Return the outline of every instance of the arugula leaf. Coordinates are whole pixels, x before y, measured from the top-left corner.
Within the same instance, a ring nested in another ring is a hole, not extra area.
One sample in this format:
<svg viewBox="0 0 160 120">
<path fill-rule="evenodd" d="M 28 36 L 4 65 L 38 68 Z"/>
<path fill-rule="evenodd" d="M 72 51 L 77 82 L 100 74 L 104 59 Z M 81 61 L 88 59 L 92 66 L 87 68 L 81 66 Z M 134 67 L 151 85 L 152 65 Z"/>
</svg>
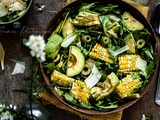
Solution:
<svg viewBox="0 0 160 120">
<path fill-rule="evenodd" d="M 102 15 L 104 16 L 99 16 L 99 18 L 102 24 L 103 28 L 103 30 L 106 36 L 110 36 L 109 35 L 107 32 L 107 26 L 110 20 L 109 21 L 109 16 L 107 15 Z"/>
<path fill-rule="evenodd" d="M 107 5 L 103 6 L 105 5 L 100 5 L 95 8 L 94 11 L 98 11 L 99 13 L 104 14 L 108 12 L 115 12 L 116 14 L 120 14 L 121 13 L 119 9 L 118 10 L 118 5 L 108 4 Z"/>
<path fill-rule="evenodd" d="M 69 93 L 65 92 L 64 96 L 67 101 L 72 104 L 75 105 L 77 104 L 77 100 L 74 99 Z"/>
<path fill-rule="evenodd" d="M 93 107 L 93 106 L 85 104 L 86 103 L 80 102 L 79 105 L 80 107 L 88 109 L 92 109 Z"/>
<path fill-rule="evenodd" d="M 138 72 L 135 72 L 131 74 L 133 78 L 137 79 L 142 80 L 142 79 L 139 74 Z"/>
<path fill-rule="evenodd" d="M 103 101 L 97 101 L 99 102 L 94 105 L 96 106 L 100 109 L 111 109 L 119 107 L 118 106 L 118 104 L 113 102 L 111 102 L 107 105 L 102 104 L 105 102 Z"/>
<path fill-rule="evenodd" d="M 135 31 L 132 33 L 135 39 L 136 40 L 141 39 L 145 39 L 146 43 L 148 43 L 149 36 L 152 34 L 147 30 L 149 29 L 145 28 L 141 31 Z"/>
<path fill-rule="evenodd" d="M 55 67 L 55 63 L 51 62 L 52 63 L 46 63 L 44 67 L 47 68 L 47 74 L 50 74 L 54 71 Z"/>
<path fill-rule="evenodd" d="M 64 91 L 60 89 L 56 86 L 54 88 L 57 93 L 61 96 L 64 94 Z"/>
<path fill-rule="evenodd" d="M 156 63 L 155 61 L 150 61 L 150 62 L 146 68 L 146 71 L 147 75 L 146 79 L 149 79 L 151 75 L 152 75 L 155 70 L 154 68 Z"/>
<path fill-rule="evenodd" d="M 152 55 L 150 50 L 148 49 L 147 49 L 144 51 L 147 56 L 153 60 L 154 59 Z"/>
<path fill-rule="evenodd" d="M 85 11 L 89 11 L 90 8 L 94 6 L 96 2 L 92 3 L 89 4 L 87 3 L 82 3 L 82 4 L 78 11 L 80 12 Z"/>
</svg>

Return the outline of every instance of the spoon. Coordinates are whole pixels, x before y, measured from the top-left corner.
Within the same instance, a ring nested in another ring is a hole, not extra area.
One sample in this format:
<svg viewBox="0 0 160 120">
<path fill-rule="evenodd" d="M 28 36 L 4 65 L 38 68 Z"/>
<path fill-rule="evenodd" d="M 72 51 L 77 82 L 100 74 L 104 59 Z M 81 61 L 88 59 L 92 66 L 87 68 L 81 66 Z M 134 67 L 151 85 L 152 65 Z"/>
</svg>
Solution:
<svg viewBox="0 0 160 120">
<path fill-rule="evenodd" d="M 160 36 L 160 3 L 158 3 L 155 8 L 152 18 L 151 23 L 153 27 L 154 30 L 157 34 L 158 35 Z"/>
<path fill-rule="evenodd" d="M 155 32 L 156 32 L 156 34 L 160 36 L 160 11 L 159 13 L 160 9 L 160 3 L 158 3 L 155 8 L 151 21 L 151 23 Z M 160 72 L 159 70 L 158 79 L 157 86 L 155 98 L 155 103 L 160 106 Z"/>
<path fill-rule="evenodd" d="M 1 65 L 1 69 L 4 70 L 4 58 L 5 52 L 1 43 L 0 41 L 0 59 Z"/>
<path fill-rule="evenodd" d="M 159 73 L 157 86 L 155 99 L 155 103 L 160 106 L 160 71 Z"/>
</svg>

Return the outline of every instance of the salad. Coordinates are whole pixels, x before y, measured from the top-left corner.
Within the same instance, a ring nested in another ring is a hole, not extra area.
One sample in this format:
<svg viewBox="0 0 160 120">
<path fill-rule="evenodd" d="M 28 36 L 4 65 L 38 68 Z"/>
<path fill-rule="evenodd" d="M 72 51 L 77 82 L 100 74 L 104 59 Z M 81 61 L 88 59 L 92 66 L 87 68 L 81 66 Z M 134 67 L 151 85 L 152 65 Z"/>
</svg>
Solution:
<svg viewBox="0 0 160 120">
<path fill-rule="evenodd" d="M 94 2 L 92 3 L 82 3 L 81 5 L 71 8 L 67 8 L 55 26 L 53 26 L 53 31 L 47 41 L 45 50 L 47 61 L 43 64 L 46 70 L 46 74 L 50 77 L 50 81 L 55 84 L 52 88 L 70 104 L 86 109 L 102 110 L 105 109 L 114 109 L 132 99 L 136 99 L 140 98 L 140 93 L 143 89 L 154 71 L 154 67 L 156 63 L 156 59 L 155 45 L 153 45 L 149 42 L 150 32 L 145 26 L 127 11 L 121 10 L 117 4 L 102 4 L 99 2 Z"/>
<path fill-rule="evenodd" d="M 11 21 L 17 18 L 22 15 L 25 11 L 27 7 L 27 2 L 28 0 L 27 1 L 21 0 L 0 0 L 0 22 L 6 22 Z"/>
</svg>

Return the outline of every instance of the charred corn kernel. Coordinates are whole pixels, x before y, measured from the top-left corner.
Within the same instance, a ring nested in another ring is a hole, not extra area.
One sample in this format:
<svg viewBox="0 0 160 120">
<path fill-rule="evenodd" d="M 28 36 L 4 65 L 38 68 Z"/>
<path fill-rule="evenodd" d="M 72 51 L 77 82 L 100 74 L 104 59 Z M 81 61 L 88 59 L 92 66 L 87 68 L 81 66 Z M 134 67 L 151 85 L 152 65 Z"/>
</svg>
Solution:
<svg viewBox="0 0 160 120">
<path fill-rule="evenodd" d="M 110 58 L 110 54 L 109 54 L 107 49 L 99 44 L 97 42 L 94 47 L 92 49 L 90 53 L 90 55 L 91 57 L 99 59 L 110 63 L 114 63 L 113 62 Z"/>
<path fill-rule="evenodd" d="M 138 79 L 134 79 L 131 75 L 128 75 L 122 79 L 120 83 L 116 88 L 115 90 L 120 97 L 122 99 L 127 98 L 131 98 L 132 97 L 133 99 L 134 94 L 138 94 L 137 93 L 133 93 L 135 89 L 137 89 L 142 85 L 142 81 L 141 83 Z"/>
<path fill-rule="evenodd" d="M 130 72 L 134 70 L 137 70 L 136 66 L 135 68 L 136 63 L 136 59 L 141 57 L 139 56 L 141 55 L 123 55 L 118 57 L 119 63 L 119 72 Z"/>
<path fill-rule="evenodd" d="M 63 64 L 63 63 L 64 62 L 60 61 L 57 66 L 59 68 L 61 68 Z"/>
<path fill-rule="evenodd" d="M 76 99 L 80 102 L 82 102 L 86 104 L 89 104 L 89 100 L 90 94 L 89 93 L 89 89 L 85 83 L 86 82 L 83 82 L 79 80 L 75 80 L 73 83 L 72 89 L 71 89 L 70 93 L 72 97 Z"/>
<path fill-rule="evenodd" d="M 75 80 L 74 79 L 67 76 L 66 75 L 59 72 L 55 70 L 54 71 L 51 76 L 51 82 L 56 82 L 57 80 L 57 84 L 61 86 L 68 86 L 69 84 L 74 82 Z"/>
</svg>

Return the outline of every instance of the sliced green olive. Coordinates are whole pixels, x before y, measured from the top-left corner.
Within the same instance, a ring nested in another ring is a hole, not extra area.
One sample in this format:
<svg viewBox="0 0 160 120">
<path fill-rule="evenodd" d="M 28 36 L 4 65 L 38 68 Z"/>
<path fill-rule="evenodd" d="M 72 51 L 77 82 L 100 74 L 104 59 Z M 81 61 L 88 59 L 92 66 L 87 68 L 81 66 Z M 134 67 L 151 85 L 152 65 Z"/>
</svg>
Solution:
<svg viewBox="0 0 160 120">
<path fill-rule="evenodd" d="M 91 72 L 91 66 L 87 64 L 86 63 L 82 72 L 82 75 L 86 76 L 90 74 Z"/>
<path fill-rule="evenodd" d="M 57 54 L 54 60 L 54 62 L 58 62 L 60 59 L 60 54 Z"/>
<path fill-rule="evenodd" d="M 110 38 L 106 37 L 107 36 L 102 36 L 100 40 L 100 44 L 105 47 L 110 43 Z"/>
<path fill-rule="evenodd" d="M 92 39 L 91 38 L 89 35 L 85 35 L 81 37 L 82 42 L 87 43 L 91 42 Z"/>
<path fill-rule="evenodd" d="M 136 44 L 138 49 L 142 49 L 140 48 L 144 47 L 145 43 L 145 40 L 144 39 L 141 39 L 137 40 Z"/>
</svg>

